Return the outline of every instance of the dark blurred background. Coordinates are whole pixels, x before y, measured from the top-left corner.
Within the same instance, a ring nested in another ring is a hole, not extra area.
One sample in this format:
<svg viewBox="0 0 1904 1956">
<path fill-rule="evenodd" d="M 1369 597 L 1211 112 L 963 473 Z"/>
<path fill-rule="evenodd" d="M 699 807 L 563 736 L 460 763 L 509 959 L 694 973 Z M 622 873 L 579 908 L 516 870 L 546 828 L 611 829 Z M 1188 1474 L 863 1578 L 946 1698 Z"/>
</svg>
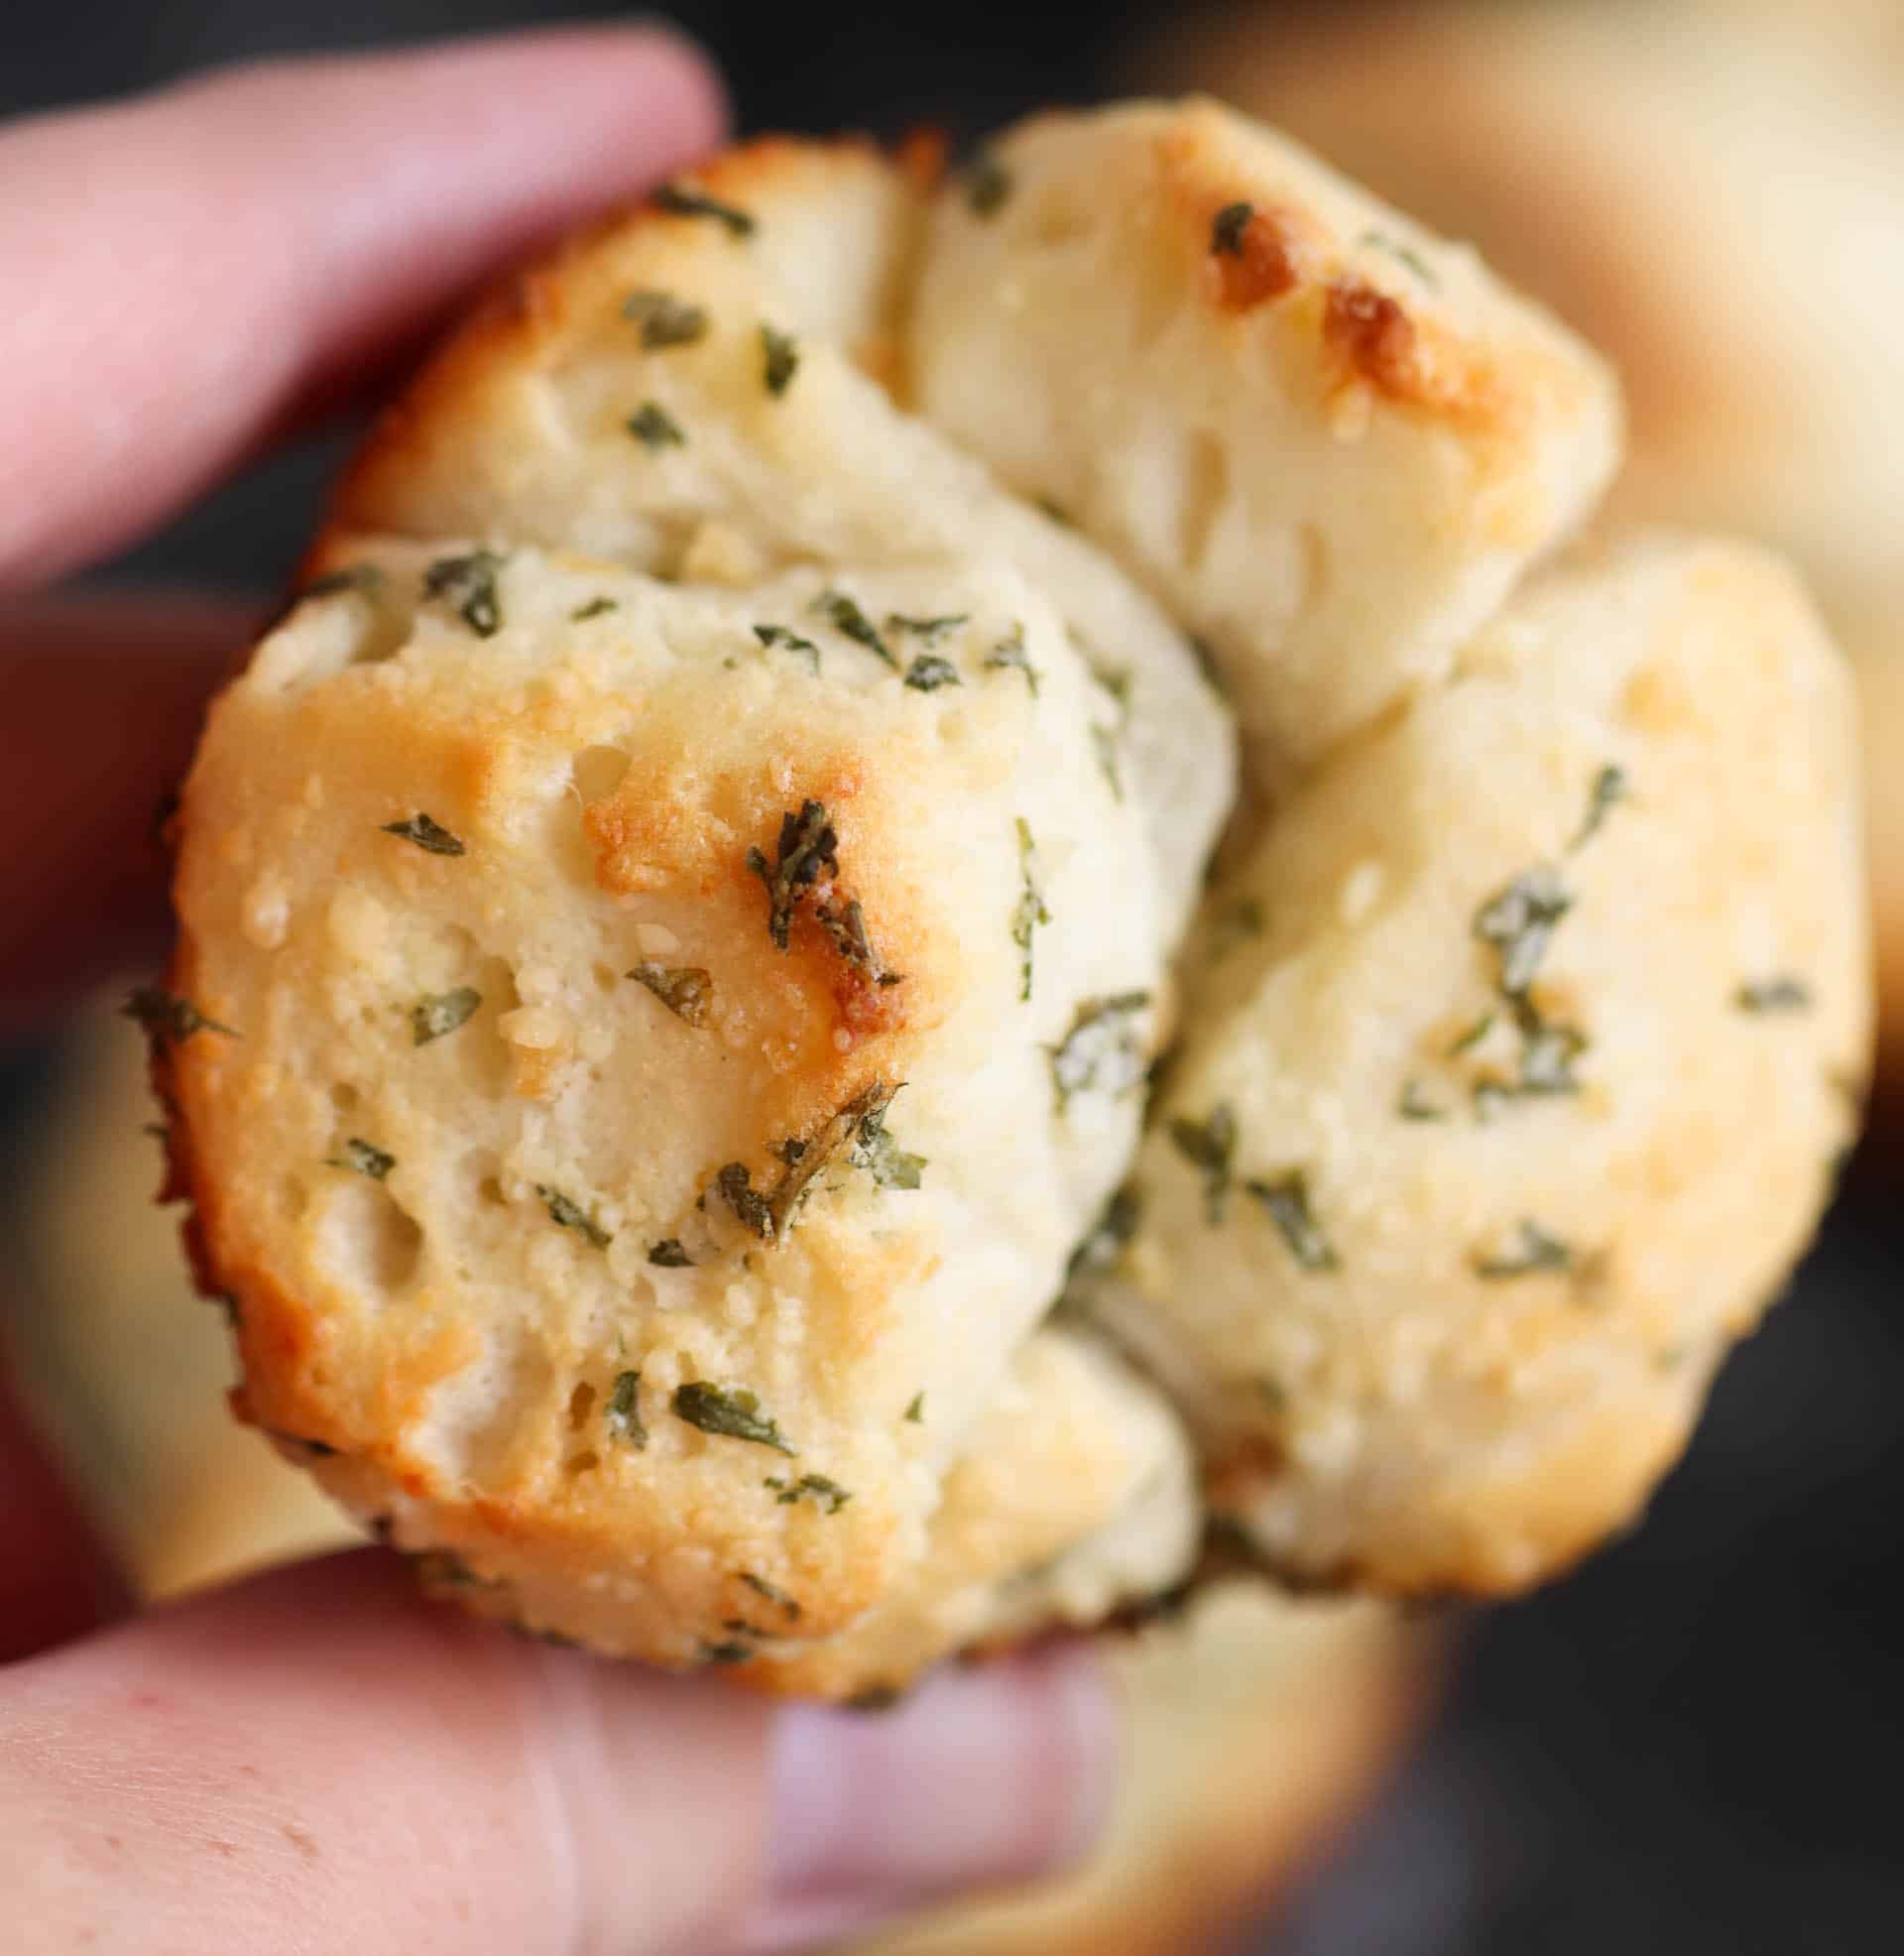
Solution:
<svg viewBox="0 0 1904 1956">
<path fill-rule="evenodd" d="M 1904 1601 L 1896 1536 L 1904 1498 L 1904 1322 L 1896 1306 L 1904 1246 L 1897 1147 L 1880 1133 L 1865 1144 L 1791 1297 L 1728 1366 L 1691 1456 L 1658 1498 L 1644 1527 L 1564 1583 L 1475 1625 L 1446 1710 L 1328 1867 L 1238 1945 L 1281 1956 L 1414 1956 L 1414 1952 L 1671 1950 L 1688 1956 L 1895 1950 L 1904 1930 L 1904 1813 L 1890 1755 L 1904 1724 Z M 1039 104 L 1130 90 L 1137 50 L 1187 20 L 1183 10 L 1106 6 L 1088 14 L 976 0 L 941 11 L 740 4 L 672 8 L 724 62 L 743 129 L 856 126 L 889 133 L 927 120 L 964 135 Z M 0 112 L 14 114 L 145 87 L 211 63 L 283 51 L 356 47 L 546 18 L 511 0 L 70 0 L 0 11 Z M 270 461 L 103 574 L 270 588 L 288 572 L 348 429 Z M 0 1114 L 20 1137 L 52 1072 L 47 1049 L 6 1054 Z M 1246 10 L 1273 47 L 1282 9 Z M 1731 8 L 1707 6 L 1713 33 L 1728 32 Z M 568 5 L 566 17 L 618 11 Z"/>
</svg>

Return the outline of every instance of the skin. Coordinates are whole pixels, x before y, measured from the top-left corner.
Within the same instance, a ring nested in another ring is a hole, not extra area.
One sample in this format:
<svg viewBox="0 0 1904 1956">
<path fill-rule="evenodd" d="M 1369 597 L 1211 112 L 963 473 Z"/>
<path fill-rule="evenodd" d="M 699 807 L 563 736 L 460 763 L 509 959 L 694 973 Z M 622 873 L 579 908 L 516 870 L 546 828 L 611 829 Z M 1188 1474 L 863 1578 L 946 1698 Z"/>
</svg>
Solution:
<svg viewBox="0 0 1904 1956">
<path fill-rule="evenodd" d="M 665 1677 L 517 1641 L 423 1602 L 394 1560 L 370 1550 L 272 1573 L 142 1617 L 0 1382 L 0 1880 L 12 1951 L 159 1955 L 629 1956 L 798 1948 L 952 1893 L 1023 1879 L 1065 1863 L 1091 1839 L 1114 1773 L 1115 1722 L 1088 1659 L 1054 1652 L 941 1676 L 885 1717 L 763 1703 L 709 1681 Z M 259 621 L 259 609 L 194 596 L 44 596 L 51 581 L 145 534 L 271 443 L 391 374 L 479 279 L 538 239 L 646 188 L 721 137 L 720 87 L 696 53 L 664 32 L 549 31 L 364 60 L 273 63 L 0 129 L 0 290 L 24 299 L 0 314 L 0 777 L 9 783 L 16 846 L 0 863 L 0 1036 L 20 1038 L 77 984 L 153 941 L 164 904 L 150 813 L 184 766 L 205 695 Z"/>
</svg>

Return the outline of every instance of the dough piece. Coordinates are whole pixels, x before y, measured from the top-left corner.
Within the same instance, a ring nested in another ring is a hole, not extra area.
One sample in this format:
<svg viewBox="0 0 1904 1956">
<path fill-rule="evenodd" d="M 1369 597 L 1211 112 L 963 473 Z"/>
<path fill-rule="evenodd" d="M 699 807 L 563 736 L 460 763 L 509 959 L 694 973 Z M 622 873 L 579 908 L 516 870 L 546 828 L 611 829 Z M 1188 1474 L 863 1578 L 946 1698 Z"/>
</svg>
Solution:
<svg viewBox="0 0 1904 1956">
<path fill-rule="evenodd" d="M 1336 763 L 1287 806 L 1256 853 L 1216 891 L 1187 960 L 1186 1039 L 1167 1076 L 1132 1182 L 1139 1221 L 1093 1307 L 1193 1408 L 1212 1509 L 1241 1520 L 1269 1558 L 1307 1579 L 1410 1591 L 1518 1589 L 1563 1566 L 1627 1518 L 1683 1446 L 1718 1358 L 1756 1318 L 1805 1244 L 1863 1095 L 1869 1026 L 1850 675 L 1787 570 L 1747 549 L 1657 537 L 1571 564 L 1534 583 L 1462 651 L 1456 680 Z"/>
<path fill-rule="evenodd" d="M 998 201 L 954 188 L 942 196 L 911 316 L 912 379 L 921 411 L 1025 494 L 1047 498 L 1150 586 L 1212 650 L 1238 711 L 1252 774 L 1269 781 L 1314 760 L 1414 687 L 1445 675 L 1459 642 L 1495 608 L 1528 561 L 1573 529 L 1606 487 L 1619 455 L 1620 409 L 1612 375 L 1583 343 L 1488 275 L 1472 252 L 1442 243 L 1277 135 L 1208 100 L 1037 117 L 1007 135 L 990 154 Z"/>
</svg>

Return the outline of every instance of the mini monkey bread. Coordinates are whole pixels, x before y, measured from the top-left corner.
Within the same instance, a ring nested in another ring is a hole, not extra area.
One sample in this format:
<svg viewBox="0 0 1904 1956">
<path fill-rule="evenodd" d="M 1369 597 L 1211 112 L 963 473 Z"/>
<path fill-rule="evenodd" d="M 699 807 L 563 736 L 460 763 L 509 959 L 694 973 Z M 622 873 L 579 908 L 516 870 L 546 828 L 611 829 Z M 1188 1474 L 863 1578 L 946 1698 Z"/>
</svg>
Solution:
<svg viewBox="0 0 1904 1956">
<path fill-rule="evenodd" d="M 228 1301 L 243 1369 L 238 1407 L 468 1608 L 600 1650 L 838 1698 L 898 1689 L 941 1654 L 1121 1613 L 1189 1580 L 1212 1520 L 1282 1575 L 1392 1593 L 1512 1591 L 1565 1564 L 1629 1516 L 1684 1442 L 1713 1370 L 1803 1246 L 1855 1121 L 1869 1036 L 1849 701 L 1843 667 L 1789 573 L 1755 550 L 1662 535 L 1573 544 L 1620 453 L 1617 386 L 1596 355 L 1477 263 L 1220 105 L 1198 100 L 1033 118 L 948 177 L 917 149 L 768 139 L 721 156 L 518 277 L 476 312 L 387 415 L 347 474 L 292 608 L 215 704 L 175 824 L 179 943 L 166 989 L 141 995 L 200 1279 Z"/>
</svg>

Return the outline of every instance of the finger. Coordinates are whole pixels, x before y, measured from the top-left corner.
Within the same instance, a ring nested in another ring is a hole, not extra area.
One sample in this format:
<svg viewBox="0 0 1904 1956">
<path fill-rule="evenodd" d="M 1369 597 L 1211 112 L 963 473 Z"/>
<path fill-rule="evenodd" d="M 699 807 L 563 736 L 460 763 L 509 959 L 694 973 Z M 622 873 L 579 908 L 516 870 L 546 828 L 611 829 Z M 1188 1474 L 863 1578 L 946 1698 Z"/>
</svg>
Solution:
<svg viewBox="0 0 1904 1956">
<path fill-rule="evenodd" d="M 456 294 L 536 239 L 639 191 L 718 138 L 722 117 L 718 87 L 700 55 L 664 29 L 549 30 L 376 57 L 277 62 L 223 73 L 129 102 L 36 118 L 0 132 L 0 287 L 9 297 L 0 335 L 0 587 L 40 581 L 125 542 L 206 487 L 312 394 L 428 323 Z"/>
<path fill-rule="evenodd" d="M 263 620 L 264 605 L 179 594 L 124 593 L 0 604 L 0 677 L 7 703 L 0 715 L 0 777 L 8 786 L 9 828 L 0 853 L 0 1039 L 16 1034 L 89 980 L 158 956 L 166 937 L 166 861 L 154 833 L 154 816 L 186 770 L 207 697 Z"/>
<path fill-rule="evenodd" d="M 952 1678 L 884 1720 L 769 1704 L 707 1679 L 674 1679 L 514 1640 L 420 1601 L 388 1557 L 368 1552 L 281 1573 L 113 1632 L 0 1675 L 0 1888 L 34 1947 L 161 1956 L 350 1949 L 354 1956 L 404 1956 L 452 1947 L 462 1956 L 654 1956 L 796 1945 L 833 1921 L 1036 1870 L 1076 1846 L 1107 1771 L 1105 1723 L 1089 1688 L 1061 1671 L 1002 1667 Z"/>
<path fill-rule="evenodd" d="M 107 1552 L 33 1434 L 0 1375 L 0 1666 L 78 1636 L 125 1607 L 126 1593 Z"/>
</svg>

